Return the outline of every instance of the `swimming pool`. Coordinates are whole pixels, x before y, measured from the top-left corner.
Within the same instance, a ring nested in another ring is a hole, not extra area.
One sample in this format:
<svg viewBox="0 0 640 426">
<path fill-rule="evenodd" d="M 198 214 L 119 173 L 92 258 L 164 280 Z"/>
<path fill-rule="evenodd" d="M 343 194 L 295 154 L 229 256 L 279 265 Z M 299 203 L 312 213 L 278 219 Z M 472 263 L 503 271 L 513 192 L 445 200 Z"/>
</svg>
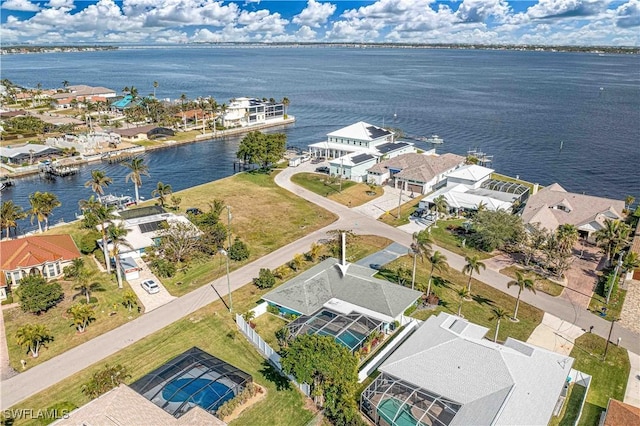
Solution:
<svg viewBox="0 0 640 426">
<path fill-rule="evenodd" d="M 201 407 L 206 410 L 214 411 L 221 405 L 235 396 L 232 390 L 223 383 L 203 378 L 194 379 L 186 378 L 180 378 L 168 383 L 162 391 L 162 397 L 169 402 L 191 402 Z"/>
<path fill-rule="evenodd" d="M 390 424 L 396 426 L 424 426 L 424 424 L 418 421 L 411 413 L 410 406 L 401 404 L 402 402 L 394 398 L 390 398 L 381 402 L 378 407 L 377 410 L 380 417 Z"/>
</svg>

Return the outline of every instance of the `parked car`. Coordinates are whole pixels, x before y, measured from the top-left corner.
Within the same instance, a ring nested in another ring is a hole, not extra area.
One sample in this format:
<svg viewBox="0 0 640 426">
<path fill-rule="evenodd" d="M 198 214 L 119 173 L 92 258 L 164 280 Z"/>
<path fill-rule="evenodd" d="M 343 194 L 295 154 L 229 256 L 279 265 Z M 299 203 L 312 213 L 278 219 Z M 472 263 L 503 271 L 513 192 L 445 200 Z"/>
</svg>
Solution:
<svg viewBox="0 0 640 426">
<path fill-rule="evenodd" d="M 315 169 L 316 172 L 321 173 L 329 174 L 330 172 L 330 168 L 326 166 L 320 166 Z"/>
<path fill-rule="evenodd" d="M 159 293 L 160 289 L 157 283 L 153 280 L 149 279 L 150 280 L 146 280 L 141 283 L 142 288 L 150 294 L 152 294 Z"/>
<path fill-rule="evenodd" d="M 382 265 L 373 263 L 369 265 L 370 268 L 376 270 L 380 270 L 382 269 Z"/>
</svg>

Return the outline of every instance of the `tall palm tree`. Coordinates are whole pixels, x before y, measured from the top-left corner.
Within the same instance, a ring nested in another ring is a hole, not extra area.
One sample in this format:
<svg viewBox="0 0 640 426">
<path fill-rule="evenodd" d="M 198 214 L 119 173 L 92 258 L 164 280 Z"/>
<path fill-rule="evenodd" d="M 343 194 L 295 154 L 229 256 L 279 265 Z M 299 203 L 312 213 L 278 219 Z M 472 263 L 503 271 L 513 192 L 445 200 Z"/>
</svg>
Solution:
<svg viewBox="0 0 640 426">
<path fill-rule="evenodd" d="M 495 306 L 492 310 L 492 316 L 488 319 L 491 320 L 497 320 L 496 330 L 495 331 L 494 338 L 494 342 L 496 342 L 498 336 L 501 320 L 508 318 L 508 315 L 506 311 L 501 308 Z"/>
<path fill-rule="evenodd" d="M 458 309 L 457 316 L 462 317 L 463 317 L 461 313 L 462 306 L 465 300 L 467 300 L 470 296 L 470 291 L 463 287 L 457 291 L 457 293 L 459 297 L 459 305 Z"/>
<path fill-rule="evenodd" d="M 158 88 L 159 84 L 157 81 L 154 81 L 153 84 L 153 98 L 156 99 L 156 89 Z"/>
<path fill-rule="evenodd" d="M 29 200 L 31 207 L 29 214 L 33 223 L 34 217 L 38 222 L 39 232 L 43 231 L 41 223 L 44 222 L 45 226 L 45 230 L 49 230 L 49 218 L 51 215 L 53 210 L 61 205 L 61 204 L 56 195 L 48 192 L 41 192 L 37 191 L 29 196 Z"/>
<path fill-rule="evenodd" d="M 102 239 L 102 246 L 107 272 L 111 273 L 111 266 L 108 249 L 107 234 L 105 224 L 116 216 L 112 215 L 116 207 L 101 204 L 95 200 L 96 199 L 92 196 L 87 200 L 81 200 L 79 204 L 81 209 L 87 214 L 93 215 L 100 224 Z"/>
<path fill-rule="evenodd" d="M 430 256 L 431 246 L 431 242 L 430 234 L 425 230 L 418 232 L 414 232 L 412 237 L 413 241 L 410 247 L 410 252 L 413 258 L 412 281 L 412 286 L 411 284 L 412 291 L 415 287 L 415 281 L 417 262 L 418 256 L 422 261 L 425 256 Z"/>
<path fill-rule="evenodd" d="M 284 108 L 284 115 L 286 118 L 287 114 L 287 109 L 290 104 L 290 99 L 289 101 L 288 97 L 283 97 L 282 101 L 280 102 L 283 104 Z"/>
<path fill-rule="evenodd" d="M 525 277 L 520 271 L 515 271 L 516 279 L 512 281 L 508 282 L 507 287 L 509 288 L 514 285 L 518 287 L 518 292 L 515 305 L 514 314 L 512 320 L 514 321 L 518 321 L 517 316 L 521 294 L 524 289 L 528 290 L 535 294 L 536 292 L 534 281 Z"/>
<path fill-rule="evenodd" d="M 578 229 L 574 225 L 568 224 L 564 224 L 559 226 L 556 233 L 556 236 L 558 240 L 558 246 L 562 252 L 566 253 L 570 253 L 573 247 L 578 240 L 579 236 Z"/>
<path fill-rule="evenodd" d="M 605 219 L 604 223 L 604 227 L 596 232 L 596 240 L 598 243 L 604 250 L 609 263 L 613 262 L 613 258 L 630 234 L 631 228 L 626 224 L 618 220 Z"/>
<path fill-rule="evenodd" d="M 104 171 L 100 170 L 92 170 L 91 175 L 91 179 L 85 182 L 84 187 L 91 187 L 91 189 L 97 196 L 99 201 L 101 201 L 101 198 L 104 194 L 104 187 L 108 187 L 112 183 L 112 179 L 106 175 Z"/>
<path fill-rule="evenodd" d="M 469 276 L 467 288 L 468 292 L 471 293 L 471 279 L 474 272 L 480 273 L 480 269 L 486 270 L 486 265 L 480 261 L 478 255 L 474 256 L 466 256 L 465 259 L 466 263 L 462 270 L 463 274 L 468 274 Z"/>
<path fill-rule="evenodd" d="M 630 210 L 633 205 L 635 201 L 635 197 L 631 195 L 627 195 L 625 199 L 625 205 L 628 210 Z"/>
<path fill-rule="evenodd" d="M 70 84 L 69 81 L 65 80 L 62 83 L 63 88 L 66 88 L 64 89 L 68 88 L 69 84 Z"/>
<path fill-rule="evenodd" d="M 112 224 L 108 229 L 108 235 L 110 239 L 113 246 L 113 254 L 115 258 L 116 266 L 116 273 L 118 285 L 119 290 L 123 288 L 122 281 L 121 268 L 119 255 L 121 246 L 124 246 L 129 248 L 133 247 L 126 241 L 126 237 L 129 231 L 130 230 L 126 229 L 123 222 L 119 222 L 118 224 Z"/>
<path fill-rule="evenodd" d="M 154 197 L 158 197 L 158 200 L 161 206 L 164 207 L 168 197 L 172 194 L 172 188 L 170 184 L 165 184 L 159 181 L 156 188 L 152 191 L 151 195 Z"/>
<path fill-rule="evenodd" d="M 437 214 L 438 219 L 442 214 L 444 214 L 448 212 L 449 206 L 443 194 L 439 196 L 433 200 L 433 209 Z"/>
<path fill-rule="evenodd" d="M 15 204 L 11 199 L 7 201 L 2 201 L 0 208 L 0 234 L 3 229 L 6 229 L 6 237 L 10 239 L 10 232 L 11 228 L 17 228 L 17 221 L 26 218 L 27 214 L 21 206 Z"/>
<path fill-rule="evenodd" d="M 430 289 L 432 281 L 434 270 L 436 270 L 440 272 L 446 270 L 448 267 L 447 259 L 445 255 L 443 255 L 440 251 L 436 251 L 430 256 L 429 260 L 431 264 L 431 268 L 428 283 L 426 295 L 428 297 L 430 293 Z"/>
<path fill-rule="evenodd" d="M 125 181 L 127 182 L 130 180 L 134 183 L 136 202 L 136 204 L 139 203 L 139 188 L 142 184 L 141 176 L 144 175 L 149 176 L 149 171 L 148 166 L 144 163 L 144 159 L 140 157 L 137 157 L 128 162 L 123 163 L 123 165 L 131 170 L 125 177 Z"/>
<path fill-rule="evenodd" d="M 622 267 L 625 272 L 628 271 L 639 268 L 640 266 L 640 259 L 637 253 L 630 251 L 624 258 L 623 262 Z"/>
<path fill-rule="evenodd" d="M 37 358 L 39 354 L 39 350 L 42 345 L 47 342 L 53 340 L 53 337 L 46 326 L 41 324 L 26 324 L 18 329 L 15 335 L 17 344 L 30 350 L 32 358 Z"/>
</svg>

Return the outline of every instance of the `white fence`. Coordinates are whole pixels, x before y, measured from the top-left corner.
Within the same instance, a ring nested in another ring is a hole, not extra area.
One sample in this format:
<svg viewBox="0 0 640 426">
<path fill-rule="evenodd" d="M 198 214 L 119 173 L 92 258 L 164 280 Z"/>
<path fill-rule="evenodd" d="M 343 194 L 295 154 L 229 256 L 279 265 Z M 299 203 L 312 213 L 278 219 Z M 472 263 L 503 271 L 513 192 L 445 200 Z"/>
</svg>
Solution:
<svg viewBox="0 0 640 426">
<path fill-rule="evenodd" d="M 238 328 L 245 336 L 258 350 L 279 372 L 290 379 L 292 383 L 296 385 L 306 396 L 310 396 L 311 392 L 310 386 L 306 383 L 300 384 L 296 382 L 293 376 L 290 376 L 283 372 L 281 363 L 280 362 L 280 355 L 267 344 L 262 338 L 244 319 L 241 315 L 236 314 L 236 324 Z"/>
</svg>

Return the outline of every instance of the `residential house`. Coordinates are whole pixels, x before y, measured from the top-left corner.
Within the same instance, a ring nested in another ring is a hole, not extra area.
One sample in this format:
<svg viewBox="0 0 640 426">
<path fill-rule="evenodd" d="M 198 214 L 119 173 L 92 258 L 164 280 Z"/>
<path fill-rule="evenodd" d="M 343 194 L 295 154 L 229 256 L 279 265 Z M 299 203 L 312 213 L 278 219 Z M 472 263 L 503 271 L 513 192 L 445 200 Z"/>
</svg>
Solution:
<svg viewBox="0 0 640 426">
<path fill-rule="evenodd" d="M 464 157 L 454 154 L 448 153 L 440 155 L 430 155 L 415 153 L 407 153 L 380 162 L 368 169 L 368 179 L 380 185 L 390 180 L 394 187 L 419 194 L 426 194 L 430 192 L 436 187 L 444 182 L 446 174 L 462 166 L 465 161 Z"/>
<path fill-rule="evenodd" d="M 599 425 L 604 426 L 631 426 L 640 424 L 640 408 L 614 399 L 609 399 L 606 410 L 601 417 Z"/>
<path fill-rule="evenodd" d="M 557 182 L 538 191 L 530 196 L 524 209 L 522 216 L 523 222 L 530 225 L 537 224 L 542 228 L 553 232 L 561 225 L 567 224 L 574 225 L 582 237 L 591 242 L 595 242 L 595 233 L 604 227 L 604 223 L 606 219 L 616 220 L 623 219 L 624 201 L 568 192 Z"/>
<path fill-rule="evenodd" d="M 266 102 L 255 98 L 241 97 L 232 100 L 226 108 L 221 118 L 223 127 L 242 127 L 270 122 L 284 119 L 284 104 L 276 102 L 277 103 Z"/>
<path fill-rule="evenodd" d="M 174 136 L 175 132 L 171 129 L 151 124 L 143 126 L 128 128 L 115 129 L 112 131 L 120 136 L 122 140 L 131 142 L 161 138 L 161 137 Z"/>
<path fill-rule="evenodd" d="M 380 375 L 361 393 L 360 407 L 363 412 L 375 425 L 547 425 L 572 372 L 573 358 L 559 354 L 510 338 L 502 345 L 483 338 L 488 329 L 442 312 L 437 316 L 431 316 L 379 366 Z"/>
<path fill-rule="evenodd" d="M 378 146 L 394 142 L 394 133 L 386 129 L 375 126 L 361 121 L 327 134 L 327 141 L 316 143 L 309 145 L 309 151 L 313 157 L 322 157 L 332 159 L 355 153 L 365 153 L 372 154 L 376 153 L 375 148 Z"/>
<path fill-rule="evenodd" d="M 340 176 L 341 178 L 358 182 L 367 182 L 367 169 L 368 169 L 377 163 L 377 157 L 371 154 L 363 153 L 353 153 L 340 157 L 329 162 L 330 175 Z"/>
<path fill-rule="evenodd" d="M 521 184 L 490 179 L 494 170 L 486 167 L 471 164 L 460 167 L 451 172 L 445 174 L 445 186 L 437 190 L 420 201 L 419 208 L 428 209 L 434 204 L 434 200 L 441 196 L 445 199 L 450 210 L 457 212 L 477 210 L 481 204 L 486 209 L 492 211 L 500 209 L 511 210 L 514 205 L 523 203 L 529 195 L 529 188 Z"/>
<path fill-rule="evenodd" d="M 61 150 L 57 148 L 40 144 L 23 144 L 25 145 L 17 146 L 13 145 L 5 147 L 0 151 L 0 160 L 4 163 L 18 165 L 25 164 L 30 164 L 43 158 L 47 158 L 53 155 L 61 154 Z"/>
<path fill-rule="evenodd" d="M 0 241 L 0 267 L 1 271 L 0 278 L 0 300 L 6 300 L 8 290 L 19 285 L 20 279 L 28 275 L 41 275 L 48 280 L 55 279 L 62 277 L 64 267 L 70 265 L 73 260 L 82 256 L 70 235 L 40 235 L 10 240 Z"/>
<path fill-rule="evenodd" d="M 115 98 L 117 94 L 114 90 L 107 88 L 98 86 L 96 87 L 85 85 L 70 85 L 63 91 L 51 95 L 54 107 L 58 109 L 67 109 L 73 107 L 75 103 L 81 106 L 88 102 L 106 102 L 110 99 Z"/>
</svg>

